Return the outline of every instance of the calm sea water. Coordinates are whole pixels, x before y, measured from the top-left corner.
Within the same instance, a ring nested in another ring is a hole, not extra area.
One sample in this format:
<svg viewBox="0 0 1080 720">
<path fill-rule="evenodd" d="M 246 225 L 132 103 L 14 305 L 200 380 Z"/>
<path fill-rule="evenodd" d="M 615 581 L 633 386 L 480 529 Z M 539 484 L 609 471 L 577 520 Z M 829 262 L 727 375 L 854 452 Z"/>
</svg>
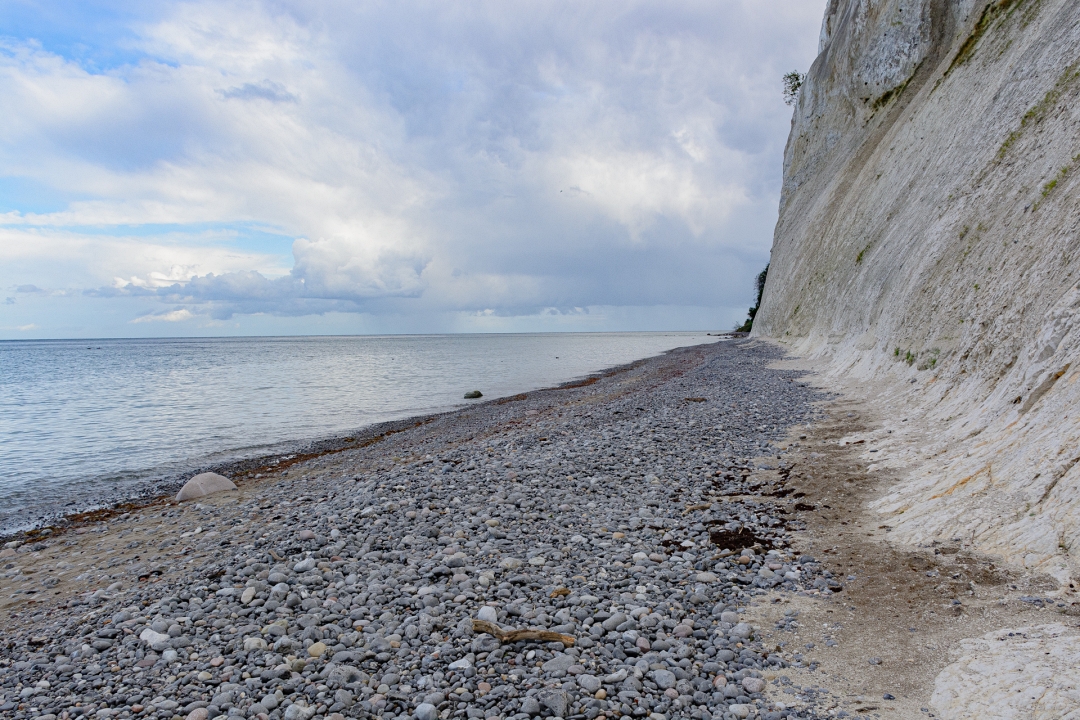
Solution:
<svg viewBox="0 0 1080 720">
<path fill-rule="evenodd" d="M 487 400 L 549 386 L 677 347 L 716 341 L 702 333 L 547 334 L 256 338 L 0 342 L 0 530 L 29 525 L 58 507 L 71 511 L 137 493 L 156 481 L 218 462 L 288 451 L 303 442 L 343 435 L 373 423 L 461 407 L 466 390 L 480 389 Z"/>
</svg>

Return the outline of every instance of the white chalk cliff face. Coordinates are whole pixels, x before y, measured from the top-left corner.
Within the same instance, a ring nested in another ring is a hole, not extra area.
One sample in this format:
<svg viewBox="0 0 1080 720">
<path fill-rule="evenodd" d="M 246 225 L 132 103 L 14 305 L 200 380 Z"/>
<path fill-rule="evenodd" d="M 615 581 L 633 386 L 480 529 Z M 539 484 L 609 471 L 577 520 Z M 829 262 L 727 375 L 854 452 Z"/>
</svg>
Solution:
<svg viewBox="0 0 1080 720">
<path fill-rule="evenodd" d="M 899 467 L 907 478 L 874 505 L 899 541 L 915 544 L 957 539 L 1015 564 L 1055 576 L 1066 593 L 1080 573 L 1080 44 L 1080 3 L 1071 0 L 831 0 L 822 28 L 821 49 L 798 99 L 785 157 L 785 180 L 768 281 L 753 334 L 785 342 L 796 352 L 825 360 L 828 374 L 862 382 L 882 410 L 891 435 L 882 435 L 879 466 Z"/>
</svg>

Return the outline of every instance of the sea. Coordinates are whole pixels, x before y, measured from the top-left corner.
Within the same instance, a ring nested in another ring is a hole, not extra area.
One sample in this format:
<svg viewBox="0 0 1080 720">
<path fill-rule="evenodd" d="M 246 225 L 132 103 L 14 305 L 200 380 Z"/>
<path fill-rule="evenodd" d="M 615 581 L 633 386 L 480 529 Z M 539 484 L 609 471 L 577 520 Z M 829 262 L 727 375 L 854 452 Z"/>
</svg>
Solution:
<svg viewBox="0 0 1080 720">
<path fill-rule="evenodd" d="M 58 515 L 100 507 L 174 484 L 196 470 L 230 462 L 296 451 L 313 442 L 345 436 L 377 423 L 446 411 L 465 405 L 464 393 L 478 389 L 487 400 L 553 386 L 679 347 L 719 341 L 704 332 L 653 332 L 639 333 L 452 334 L 446 335 L 0 341 L 0 534 L 47 523 Z"/>
</svg>

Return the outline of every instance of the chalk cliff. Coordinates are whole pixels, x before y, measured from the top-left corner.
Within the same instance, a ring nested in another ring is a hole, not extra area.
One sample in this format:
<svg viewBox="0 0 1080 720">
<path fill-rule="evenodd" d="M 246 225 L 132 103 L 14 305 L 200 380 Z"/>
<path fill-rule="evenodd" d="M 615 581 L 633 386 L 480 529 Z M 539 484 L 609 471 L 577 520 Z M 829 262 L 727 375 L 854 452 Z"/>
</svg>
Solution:
<svg viewBox="0 0 1080 720">
<path fill-rule="evenodd" d="M 822 28 L 820 50 L 798 98 L 785 155 L 784 184 L 767 285 L 752 333 L 788 344 L 795 352 L 824 361 L 827 374 L 861 380 L 886 414 L 877 466 L 898 467 L 906 479 L 874 504 L 898 541 L 917 544 L 956 539 L 1030 569 L 1050 573 L 1067 588 L 1080 574 L 1080 251 L 1080 2 L 1066 0 L 830 0 Z"/>
</svg>

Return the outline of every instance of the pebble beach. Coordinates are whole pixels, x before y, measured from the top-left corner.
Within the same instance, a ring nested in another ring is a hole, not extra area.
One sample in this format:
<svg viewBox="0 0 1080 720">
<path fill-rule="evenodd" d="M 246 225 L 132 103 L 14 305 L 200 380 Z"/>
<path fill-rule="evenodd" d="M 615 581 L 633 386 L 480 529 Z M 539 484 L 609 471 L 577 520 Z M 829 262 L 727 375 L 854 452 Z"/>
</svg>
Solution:
<svg viewBox="0 0 1080 720">
<path fill-rule="evenodd" d="M 813 705 L 794 705 L 780 690 L 784 670 L 805 664 L 799 653 L 764 643 L 743 611 L 755 596 L 776 592 L 825 597 L 844 589 L 820 562 L 791 548 L 800 524 L 784 481 L 787 460 L 777 444 L 817 417 L 814 403 L 826 397 L 794 372 L 769 368 L 783 353 L 763 343 L 737 339 L 673 351 L 562 387 L 478 404 L 416 422 L 357 447 L 245 471 L 234 490 L 183 503 L 165 501 L 11 541 L 3 548 L 0 567 L 0 715 L 17 719 L 142 718 L 201 720 L 224 716 L 265 720 L 341 720 L 345 718 L 653 718 L 816 718 Z"/>
</svg>

